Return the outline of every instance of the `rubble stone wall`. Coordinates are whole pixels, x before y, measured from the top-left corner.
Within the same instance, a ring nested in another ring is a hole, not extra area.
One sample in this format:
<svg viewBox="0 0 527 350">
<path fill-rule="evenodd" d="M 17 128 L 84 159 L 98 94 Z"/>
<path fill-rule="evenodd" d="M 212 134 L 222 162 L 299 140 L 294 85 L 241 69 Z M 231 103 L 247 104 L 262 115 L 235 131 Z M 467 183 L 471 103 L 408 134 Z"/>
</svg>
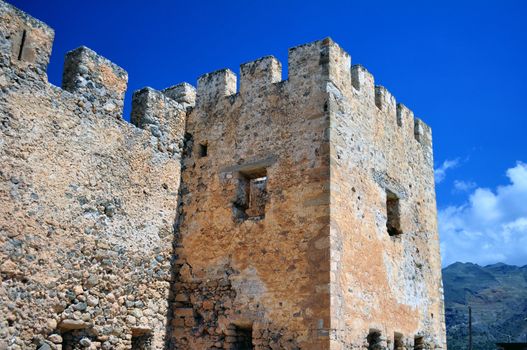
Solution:
<svg viewBox="0 0 527 350">
<path fill-rule="evenodd" d="M 320 42 L 291 49 L 289 53 L 289 80 L 281 81 L 281 64 L 273 57 L 267 57 L 241 65 L 240 71 L 240 91 L 236 93 L 236 75 L 227 69 L 204 75 L 198 81 L 196 106 L 188 116 L 187 132 L 188 138 L 187 152 L 183 163 L 181 220 L 178 241 L 178 283 L 176 287 L 175 332 L 177 344 L 193 349 L 241 349 L 236 329 L 249 330 L 255 349 L 323 349 L 329 347 L 329 142 L 328 135 L 329 120 L 322 83 L 327 75 L 326 65 L 319 65 Z M 266 177 L 264 215 L 251 216 L 250 212 L 244 213 L 247 180 Z M 200 148 L 207 145 L 207 156 L 200 155 Z"/>
<path fill-rule="evenodd" d="M 127 76 L 125 71 L 87 48 L 80 48 L 67 54 L 62 89 L 48 84 L 46 76 L 46 68 L 52 46 L 53 30 L 5 3 L 0 1 L 0 270 L 2 278 L 0 292 L 0 349 L 127 349 L 148 342 L 155 348 L 164 348 L 171 275 L 170 264 L 172 253 L 173 228 L 177 204 L 180 175 L 180 160 L 186 110 L 179 103 L 162 96 L 137 102 L 136 109 L 145 111 L 155 108 L 162 110 L 171 121 L 171 136 L 148 127 L 140 129 L 121 119 Z M 21 45 L 21 36 L 25 36 L 25 44 Z M 24 54 L 18 54 L 22 45 Z"/>
</svg>

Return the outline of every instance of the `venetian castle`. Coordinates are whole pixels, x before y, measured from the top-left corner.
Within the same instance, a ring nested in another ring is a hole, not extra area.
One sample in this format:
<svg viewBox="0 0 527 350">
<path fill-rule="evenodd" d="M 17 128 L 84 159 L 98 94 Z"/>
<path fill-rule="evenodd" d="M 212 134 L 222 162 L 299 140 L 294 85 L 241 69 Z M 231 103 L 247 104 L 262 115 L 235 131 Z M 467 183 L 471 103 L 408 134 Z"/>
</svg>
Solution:
<svg viewBox="0 0 527 350">
<path fill-rule="evenodd" d="M 281 63 L 271 55 L 241 65 L 238 75 L 225 68 L 199 77 L 196 88 L 186 82 L 160 91 L 148 87 L 133 93 L 131 124 L 122 118 L 127 72 L 85 46 L 66 53 L 61 88 L 49 84 L 46 71 L 55 34 L 49 26 L 0 0 L 0 349 L 232 349 L 375 350 L 446 349 L 444 310 L 434 184 L 431 129 L 381 86 L 375 86 L 373 76 L 361 65 L 351 65 L 350 55 L 329 38 L 288 49 L 288 76 L 283 78 Z"/>
</svg>

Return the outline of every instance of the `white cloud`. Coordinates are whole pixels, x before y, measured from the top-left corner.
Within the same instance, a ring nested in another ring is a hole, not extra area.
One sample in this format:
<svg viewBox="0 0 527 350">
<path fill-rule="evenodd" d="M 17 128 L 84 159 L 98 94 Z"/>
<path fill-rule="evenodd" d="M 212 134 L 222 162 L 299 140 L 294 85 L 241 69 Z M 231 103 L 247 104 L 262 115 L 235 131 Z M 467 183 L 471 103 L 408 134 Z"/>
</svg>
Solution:
<svg viewBox="0 0 527 350">
<path fill-rule="evenodd" d="M 507 185 L 499 186 L 494 190 L 483 188 L 477 188 L 473 190 L 465 204 L 460 206 L 450 206 L 438 211 L 438 215 L 443 263 L 447 265 L 457 261 L 478 263 L 482 265 L 499 262 L 520 265 L 527 265 L 527 164 L 518 162 L 515 167 L 508 169 L 506 173 L 510 181 Z"/>
<path fill-rule="evenodd" d="M 457 167 L 459 164 L 459 158 L 455 158 L 457 159 L 450 160 L 448 159 L 443 162 L 439 167 L 435 169 L 434 173 L 436 185 L 440 183 L 445 179 L 447 170 Z"/>
<path fill-rule="evenodd" d="M 455 180 L 454 183 L 454 190 L 457 192 L 467 192 L 473 189 L 477 186 L 475 182 L 469 181 Z"/>
</svg>

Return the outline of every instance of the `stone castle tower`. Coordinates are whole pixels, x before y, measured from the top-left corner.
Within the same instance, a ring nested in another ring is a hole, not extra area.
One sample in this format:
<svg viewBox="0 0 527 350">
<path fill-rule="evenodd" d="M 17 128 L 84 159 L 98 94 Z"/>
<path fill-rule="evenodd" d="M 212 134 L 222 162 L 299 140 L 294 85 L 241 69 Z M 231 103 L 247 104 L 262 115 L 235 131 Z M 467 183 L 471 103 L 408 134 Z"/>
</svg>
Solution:
<svg viewBox="0 0 527 350">
<path fill-rule="evenodd" d="M 430 128 L 382 87 L 374 85 L 373 77 L 363 66 L 351 65 L 350 56 L 329 38 L 289 49 L 287 80 L 282 77 L 281 64 L 272 55 L 241 65 L 237 92 L 237 76 L 228 69 L 200 76 L 196 90 L 186 82 L 161 91 L 145 88 L 133 93 L 131 125 L 121 118 L 128 73 L 84 46 L 66 54 L 62 89 L 48 83 L 46 74 L 54 33 L 47 25 L 0 1 L 0 272 L 0 349 L 395 349 L 446 349 L 443 303 Z"/>
</svg>

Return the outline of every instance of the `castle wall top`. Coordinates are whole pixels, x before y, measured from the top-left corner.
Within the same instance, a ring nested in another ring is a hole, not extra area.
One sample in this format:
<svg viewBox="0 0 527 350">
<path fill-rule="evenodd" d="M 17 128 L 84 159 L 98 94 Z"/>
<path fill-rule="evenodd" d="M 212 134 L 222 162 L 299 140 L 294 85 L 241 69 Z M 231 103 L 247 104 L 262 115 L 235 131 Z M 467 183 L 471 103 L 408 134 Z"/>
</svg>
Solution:
<svg viewBox="0 0 527 350">
<path fill-rule="evenodd" d="M 64 66 L 62 85 L 63 89 L 70 92 L 82 95 L 91 100 L 95 99 L 101 103 L 103 110 L 112 115 L 120 116 L 124 102 L 124 95 L 126 90 L 128 75 L 126 71 L 120 67 L 86 47 L 82 46 L 67 53 Z"/>
<path fill-rule="evenodd" d="M 342 92 L 354 89 L 359 92 L 365 102 L 372 101 L 380 109 L 387 109 L 400 124 L 402 121 L 397 102 L 387 89 L 381 86 L 375 86 L 373 77 L 363 66 L 350 64 L 350 55 L 330 38 L 290 48 L 288 54 L 288 67 L 289 75 L 287 82 L 296 90 L 320 86 L 316 81 L 329 81 Z M 81 96 L 88 96 L 95 108 L 107 114 L 119 117 L 122 112 L 128 76 L 125 70 L 86 47 L 81 47 L 67 53 L 65 61 L 62 86 L 65 90 Z M 46 68 L 50 57 L 54 32 L 50 27 L 0 0 L 0 14 L 2 18 L 3 33 L 9 33 L 1 38 L 1 56 L 3 61 L 22 70 L 30 66 L 46 81 Z M 213 105 L 224 97 L 237 95 L 237 75 L 227 68 L 199 76 L 197 89 L 186 83 L 179 84 L 163 90 L 164 95 L 187 107 L 198 105 Z M 240 65 L 240 94 L 245 95 L 282 81 L 282 65 L 274 56 L 266 56 Z M 422 120 L 408 121 L 414 128 L 415 139 L 427 149 L 431 149 L 431 130 Z"/>
<path fill-rule="evenodd" d="M 340 96 L 351 95 L 353 90 L 361 103 L 374 106 L 394 120 L 400 128 L 403 122 L 415 129 L 411 137 L 420 142 L 425 150 L 431 150 L 432 144 L 431 129 L 421 120 L 417 119 L 409 109 L 396 101 L 395 97 L 384 86 L 376 85 L 373 75 L 362 65 L 351 65 L 351 56 L 330 38 L 321 40 L 291 48 L 288 53 L 288 69 L 289 75 L 286 81 L 282 80 L 281 64 L 274 56 L 266 56 L 240 65 L 240 92 L 236 90 L 237 78 L 235 73 L 228 69 L 224 69 L 202 75 L 198 80 L 197 101 L 198 106 L 221 104 L 223 99 L 228 96 L 241 97 L 252 94 L 253 98 L 259 95 L 262 90 L 281 82 L 287 83 L 290 92 L 307 95 L 311 89 L 320 90 L 332 89 Z M 325 83 L 330 83 L 330 87 L 326 87 Z M 310 103 L 308 98 L 305 103 Z"/>
<path fill-rule="evenodd" d="M 21 70 L 30 69 L 36 71 L 38 76 L 45 77 L 48 63 L 50 58 L 54 33 L 53 29 L 44 23 L 30 16 L 11 5 L 0 0 L 0 62 L 2 66 L 11 66 Z"/>
<path fill-rule="evenodd" d="M 255 90 L 263 88 L 277 82 L 281 81 L 282 71 L 281 63 L 273 56 L 266 56 L 257 60 L 245 63 L 240 66 L 240 93 L 243 94 Z"/>
</svg>

